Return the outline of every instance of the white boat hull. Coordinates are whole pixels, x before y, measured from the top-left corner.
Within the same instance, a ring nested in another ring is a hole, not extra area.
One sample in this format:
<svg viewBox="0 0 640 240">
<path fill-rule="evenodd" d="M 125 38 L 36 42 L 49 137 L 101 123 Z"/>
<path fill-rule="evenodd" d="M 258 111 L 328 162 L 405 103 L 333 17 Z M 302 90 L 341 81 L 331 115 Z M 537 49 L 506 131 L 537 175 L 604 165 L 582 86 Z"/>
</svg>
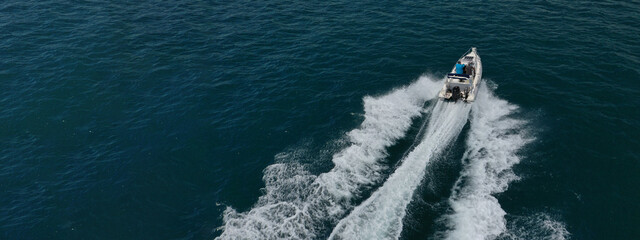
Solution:
<svg viewBox="0 0 640 240">
<path fill-rule="evenodd" d="M 456 74 L 455 63 L 453 68 L 446 78 L 445 83 L 442 89 L 439 93 L 439 98 L 452 101 L 462 100 L 466 102 L 472 102 L 475 100 L 478 88 L 482 75 L 482 63 L 475 47 L 472 47 L 470 51 L 463 55 L 458 61 L 459 61 L 466 66 L 472 66 L 463 74 Z"/>
</svg>

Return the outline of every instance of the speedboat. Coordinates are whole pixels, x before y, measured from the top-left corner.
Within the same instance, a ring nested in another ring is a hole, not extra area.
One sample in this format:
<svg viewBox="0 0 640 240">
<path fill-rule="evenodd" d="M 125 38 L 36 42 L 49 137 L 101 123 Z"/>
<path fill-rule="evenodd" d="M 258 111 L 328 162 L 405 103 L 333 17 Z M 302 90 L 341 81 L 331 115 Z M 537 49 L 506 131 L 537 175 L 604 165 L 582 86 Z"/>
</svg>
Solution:
<svg viewBox="0 0 640 240">
<path fill-rule="evenodd" d="M 476 97 L 477 91 L 482 74 L 482 63 L 475 47 L 472 47 L 458 60 L 460 64 L 464 64 L 464 68 L 462 73 L 456 71 L 455 63 L 451 72 L 447 74 L 444 86 L 438 95 L 440 99 L 451 101 L 463 100 L 465 102 L 473 102 Z"/>
</svg>

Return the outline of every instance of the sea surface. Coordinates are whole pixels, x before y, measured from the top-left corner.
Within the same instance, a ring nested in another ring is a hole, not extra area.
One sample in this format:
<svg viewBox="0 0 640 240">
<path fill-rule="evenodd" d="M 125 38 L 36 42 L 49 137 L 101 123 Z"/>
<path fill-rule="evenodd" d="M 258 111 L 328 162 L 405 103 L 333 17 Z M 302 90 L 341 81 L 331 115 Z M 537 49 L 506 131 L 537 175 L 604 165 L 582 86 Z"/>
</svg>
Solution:
<svg viewBox="0 0 640 240">
<path fill-rule="evenodd" d="M 22 1 L 0 1 L 0 239 L 542 239 L 640 239 L 640 1 L 448 1 L 426 2 L 404 1 L 144 1 Z M 477 100 L 472 104 L 438 102 L 436 95 L 453 63 L 472 46 L 478 49 L 484 69 Z"/>
</svg>

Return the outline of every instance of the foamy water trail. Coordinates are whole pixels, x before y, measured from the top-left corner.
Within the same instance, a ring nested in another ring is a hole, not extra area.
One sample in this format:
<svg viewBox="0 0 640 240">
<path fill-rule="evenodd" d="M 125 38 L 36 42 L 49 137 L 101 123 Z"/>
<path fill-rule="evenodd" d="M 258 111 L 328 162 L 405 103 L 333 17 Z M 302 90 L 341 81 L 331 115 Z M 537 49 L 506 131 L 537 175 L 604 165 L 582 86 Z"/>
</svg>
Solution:
<svg viewBox="0 0 640 240">
<path fill-rule="evenodd" d="M 443 149 L 457 137 L 467 121 L 471 105 L 461 102 L 453 103 L 438 101 L 432 112 L 425 135 L 419 145 L 414 148 L 405 158 L 402 163 L 380 188 L 373 193 L 370 197 L 357 207 L 345 218 L 341 220 L 330 235 L 330 239 L 397 239 L 400 235 L 402 228 L 402 221 L 406 213 L 406 209 L 411 200 L 416 189 L 424 177 L 428 162 L 441 153 Z"/>
<path fill-rule="evenodd" d="M 361 191 L 382 178 L 381 172 L 386 166 L 381 162 L 387 155 L 386 149 L 404 136 L 412 123 L 412 119 L 420 115 L 425 101 L 434 97 L 443 83 L 424 76 L 409 86 L 394 90 L 387 94 L 379 97 L 364 97 L 364 122 L 357 128 L 347 133 L 348 146 L 333 156 L 332 160 L 335 165 L 331 171 L 316 176 L 305 171 L 303 166 L 295 163 L 277 163 L 266 168 L 264 172 L 265 195 L 261 196 L 255 206 L 247 212 L 239 213 L 228 207 L 224 214 L 224 226 L 219 228 L 224 231 L 218 239 L 303 239 L 316 238 L 318 233 L 328 229 L 352 207 L 352 201 Z"/>
<path fill-rule="evenodd" d="M 526 144 L 532 140 L 528 135 L 524 127 L 525 121 L 513 118 L 512 114 L 518 110 L 516 106 L 494 96 L 485 85 L 480 90 L 477 101 L 473 106 L 471 117 L 471 127 L 466 143 L 466 151 L 464 157 L 464 165 L 460 177 L 454 186 L 449 202 L 453 212 L 440 219 L 446 222 L 450 230 L 437 234 L 446 239 L 494 239 L 506 231 L 505 211 L 501 207 L 498 201 L 493 195 L 505 191 L 510 182 L 518 178 L 512 171 L 512 167 L 520 161 L 517 152 Z"/>
<path fill-rule="evenodd" d="M 562 240 L 569 239 L 570 235 L 563 222 L 553 218 L 548 214 L 544 213 L 536 213 L 525 216 L 509 216 L 510 221 L 507 224 L 507 231 L 499 236 L 498 239 L 521 240 Z"/>
</svg>

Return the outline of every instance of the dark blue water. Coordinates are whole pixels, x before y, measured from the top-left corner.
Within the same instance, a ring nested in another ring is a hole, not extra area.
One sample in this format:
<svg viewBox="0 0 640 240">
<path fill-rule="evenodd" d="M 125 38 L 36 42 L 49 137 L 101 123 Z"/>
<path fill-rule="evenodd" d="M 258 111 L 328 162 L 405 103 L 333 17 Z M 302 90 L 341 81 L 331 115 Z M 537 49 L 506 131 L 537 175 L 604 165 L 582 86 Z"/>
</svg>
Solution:
<svg viewBox="0 0 640 240">
<path fill-rule="evenodd" d="M 0 9 L 0 239 L 212 239 L 219 236 L 231 238 L 358 238 L 370 233 L 379 238 L 426 239 L 640 239 L 640 154 L 640 97 L 640 3 L 632 1 L 592 1 L 572 3 L 550 1 L 479 3 L 352 2 L 154 1 L 67 2 L 51 1 L 2 1 Z M 454 61 L 471 46 L 476 46 L 484 65 L 482 92 L 472 107 L 440 106 L 433 97 Z M 439 122 L 454 124 L 448 131 L 428 130 Z M 347 229 L 371 229 L 352 232 Z"/>
</svg>

